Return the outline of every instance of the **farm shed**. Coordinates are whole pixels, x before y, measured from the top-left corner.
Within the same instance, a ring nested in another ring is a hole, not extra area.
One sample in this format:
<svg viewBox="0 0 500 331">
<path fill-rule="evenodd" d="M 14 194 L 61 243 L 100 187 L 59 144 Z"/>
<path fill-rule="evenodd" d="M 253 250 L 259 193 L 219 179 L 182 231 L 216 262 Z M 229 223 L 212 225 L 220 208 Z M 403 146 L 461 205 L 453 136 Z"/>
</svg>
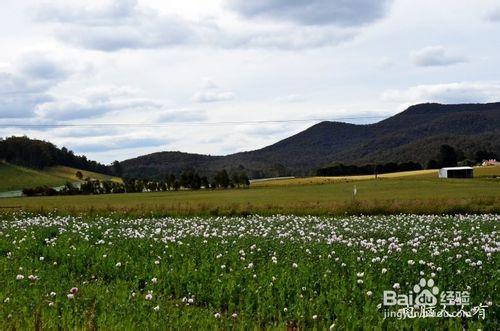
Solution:
<svg viewBox="0 0 500 331">
<path fill-rule="evenodd" d="M 468 167 L 464 166 L 466 167 L 453 167 L 441 168 L 439 171 L 439 178 L 473 178 L 473 169 L 472 167 Z"/>
</svg>

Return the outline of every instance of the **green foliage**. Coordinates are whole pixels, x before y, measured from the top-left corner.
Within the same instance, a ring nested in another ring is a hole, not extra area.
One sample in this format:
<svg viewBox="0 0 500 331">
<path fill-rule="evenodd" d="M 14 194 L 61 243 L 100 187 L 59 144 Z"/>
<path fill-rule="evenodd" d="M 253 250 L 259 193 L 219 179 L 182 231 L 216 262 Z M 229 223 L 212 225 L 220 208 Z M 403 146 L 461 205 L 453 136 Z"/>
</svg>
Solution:
<svg viewBox="0 0 500 331">
<path fill-rule="evenodd" d="M 48 142 L 40 140 L 30 139 L 26 136 L 20 137 L 13 136 L 0 141 L 0 159 L 13 164 L 36 169 L 42 169 L 53 166 L 59 165 L 78 168 L 80 169 L 109 174 L 110 172 L 108 167 L 95 161 L 88 160 L 85 156 L 78 156 L 64 147 L 60 149 Z"/>
<path fill-rule="evenodd" d="M 497 281 L 498 259 L 495 251 L 488 256 L 487 247 L 494 249 L 499 242 L 495 231 L 500 218 L 495 215 L 419 216 L 411 215 L 329 218 L 287 216 L 231 218 L 123 218 L 112 215 L 105 217 L 62 217 L 19 214 L 0 219 L 0 330 L 22 329 L 112 329 L 247 330 L 299 328 L 303 330 L 326 330 L 330 328 L 345 330 L 379 329 L 384 330 L 430 330 L 495 329 L 498 324 L 498 309 L 490 305 L 498 300 Z M 396 283 L 400 284 L 400 293 L 408 293 L 423 278 L 432 278 L 441 291 L 469 291 L 470 307 L 485 304 L 486 319 L 470 318 L 384 319 L 383 292 L 392 289 Z"/>
<path fill-rule="evenodd" d="M 438 167 L 453 167 L 457 165 L 458 157 L 457 153 L 453 147 L 448 145 L 442 145 L 440 148 L 439 155 L 438 153 L 437 159 Z"/>
</svg>

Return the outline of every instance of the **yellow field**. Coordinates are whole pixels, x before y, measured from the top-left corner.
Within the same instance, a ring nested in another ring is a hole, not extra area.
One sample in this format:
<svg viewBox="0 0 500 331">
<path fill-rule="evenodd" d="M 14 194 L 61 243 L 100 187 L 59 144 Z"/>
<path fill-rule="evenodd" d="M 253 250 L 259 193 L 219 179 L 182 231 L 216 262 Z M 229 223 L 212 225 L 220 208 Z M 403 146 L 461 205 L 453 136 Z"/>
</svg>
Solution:
<svg viewBox="0 0 500 331">
<path fill-rule="evenodd" d="M 327 184 L 355 181 L 367 180 L 371 180 L 376 177 L 373 175 L 361 175 L 357 176 L 343 176 L 321 177 L 306 177 L 286 179 L 280 179 L 256 182 L 251 184 L 252 187 L 287 186 L 294 185 L 304 185 Z M 429 179 L 438 177 L 438 170 L 434 169 L 429 170 L 423 170 L 402 172 L 382 174 L 377 175 L 379 179 L 388 178 L 395 179 L 399 178 L 410 179 Z M 474 177 L 500 176 L 500 167 L 474 167 Z"/>
<path fill-rule="evenodd" d="M 43 172 L 48 174 L 66 179 L 70 181 L 80 181 L 76 176 L 76 171 L 81 171 L 84 179 L 88 177 L 92 179 L 105 180 L 109 180 L 120 183 L 123 182 L 121 178 L 111 176 L 93 172 L 89 171 L 81 170 L 74 168 L 62 166 L 54 166 L 56 167 L 51 167 L 44 170 Z"/>
</svg>

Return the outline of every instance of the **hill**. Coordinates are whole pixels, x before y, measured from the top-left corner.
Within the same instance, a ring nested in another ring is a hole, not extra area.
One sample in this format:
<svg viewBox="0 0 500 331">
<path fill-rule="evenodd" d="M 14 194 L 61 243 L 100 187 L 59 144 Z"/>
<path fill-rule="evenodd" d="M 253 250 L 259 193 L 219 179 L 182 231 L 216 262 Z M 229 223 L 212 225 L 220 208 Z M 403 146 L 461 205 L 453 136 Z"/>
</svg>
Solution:
<svg viewBox="0 0 500 331">
<path fill-rule="evenodd" d="M 0 178 L 2 179 L 0 182 L 0 192 L 21 190 L 25 188 L 40 186 L 58 187 L 63 185 L 67 182 L 77 182 L 81 181 L 76 176 L 76 171 L 81 171 L 84 178 L 88 177 L 93 179 L 106 180 L 121 181 L 121 179 L 107 175 L 81 170 L 74 168 L 61 166 L 49 167 L 42 170 L 32 169 L 3 162 L 0 162 Z"/>
<path fill-rule="evenodd" d="M 41 171 L 4 163 L 0 163 L 0 178 L 3 178 L 0 182 L 0 192 L 8 191 L 21 190 L 26 187 L 41 186 L 46 186 L 55 187 L 64 185 L 66 181 L 64 178 L 45 173 Z"/>
<path fill-rule="evenodd" d="M 112 168 L 94 161 L 88 159 L 84 156 L 75 155 L 72 151 L 64 147 L 60 148 L 49 142 L 41 140 L 31 139 L 25 136 L 18 137 L 14 136 L 4 139 L 0 138 L 0 161 L 4 161 L 12 164 L 35 169 L 43 169 L 54 166 L 65 166 L 99 173 L 112 174 L 113 170 Z"/>
<path fill-rule="evenodd" d="M 209 176 L 221 169 L 232 169 L 245 170 L 251 178 L 297 175 L 311 175 L 319 167 L 336 162 L 361 165 L 368 163 L 407 162 L 412 161 L 424 164 L 437 154 L 441 145 L 446 144 L 451 145 L 467 158 L 473 158 L 475 151 L 484 150 L 500 155 L 500 103 L 447 105 L 432 103 L 414 105 L 399 114 L 374 124 L 359 125 L 337 122 L 321 122 L 297 134 L 262 149 L 223 156 L 213 156 L 175 152 L 161 152 L 143 156 L 121 162 L 124 177 L 158 178 L 168 173 L 178 173 L 187 167 Z"/>
</svg>

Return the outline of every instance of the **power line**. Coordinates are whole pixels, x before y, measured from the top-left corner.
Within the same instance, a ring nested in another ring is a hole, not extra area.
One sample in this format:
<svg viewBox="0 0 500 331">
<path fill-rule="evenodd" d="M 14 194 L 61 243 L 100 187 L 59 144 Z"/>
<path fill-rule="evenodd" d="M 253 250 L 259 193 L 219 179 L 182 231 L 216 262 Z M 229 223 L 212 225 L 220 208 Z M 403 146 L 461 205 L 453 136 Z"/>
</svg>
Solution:
<svg viewBox="0 0 500 331">
<path fill-rule="evenodd" d="M 54 128 L 77 127 L 156 127 L 179 126 L 212 126 L 235 125 L 250 125 L 261 124 L 284 123 L 322 122 L 323 121 L 340 121 L 366 119 L 378 119 L 385 118 L 388 116 L 360 116 L 356 117 L 347 117 L 331 119 L 322 118 L 300 119 L 278 120 L 267 120 L 245 121 L 229 121 L 207 122 L 180 122 L 158 123 L 76 123 L 32 124 L 6 123 L 0 123 L 0 127 L 38 128 Z"/>
</svg>

